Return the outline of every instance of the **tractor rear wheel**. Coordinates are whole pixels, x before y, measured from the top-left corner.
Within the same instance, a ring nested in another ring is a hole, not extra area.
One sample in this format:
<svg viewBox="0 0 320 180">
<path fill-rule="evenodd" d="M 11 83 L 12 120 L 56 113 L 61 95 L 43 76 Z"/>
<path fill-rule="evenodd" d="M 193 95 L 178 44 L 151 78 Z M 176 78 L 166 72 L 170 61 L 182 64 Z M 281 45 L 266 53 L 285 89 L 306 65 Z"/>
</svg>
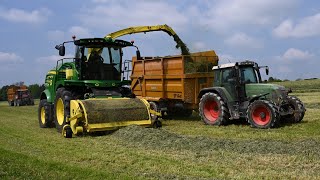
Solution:
<svg viewBox="0 0 320 180">
<path fill-rule="evenodd" d="M 251 125 L 251 127 L 266 129 L 267 128 L 271 128 L 275 126 L 278 122 L 280 117 L 278 112 L 275 107 L 275 104 L 269 101 L 263 100 L 257 100 L 252 103 L 249 106 L 247 110 L 247 120 Z"/>
<path fill-rule="evenodd" d="M 74 99 L 73 98 L 72 93 L 64 88 L 58 88 L 58 89 L 56 92 L 56 97 L 54 107 L 54 119 L 57 130 L 61 133 L 63 129 L 63 128 L 67 123 L 67 119 L 70 115 L 70 100 Z"/>
<path fill-rule="evenodd" d="M 201 99 L 199 105 L 199 114 L 204 123 L 210 125 L 221 125 L 225 124 L 230 117 L 230 114 L 226 104 L 223 100 L 221 96 L 215 93 L 210 92 L 205 94 L 204 94 Z"/>
<path fill-rule="evenodd" d="M 38 114 L 39 126 L 42 128 L 48 128 L 53 127 L 53 123 L 52 112 L 50 104 L 48 103 L 46 99 L 41 99 L 39 105 L 38 110 Z"/>
<path fill-rule="evenodd" d="M 290 109 L 294 111 L 294 113 L 290 115 L 283 116 L 282 119 L 287 120 L 285 121 L 296 122 L 300 122 L 303 118 L 305 114 L 306 109 L 305 109 L 304 105 L 300 99 L 294 96 L 288 96 L 289 108 L 287 109 Z"/>
</svg>

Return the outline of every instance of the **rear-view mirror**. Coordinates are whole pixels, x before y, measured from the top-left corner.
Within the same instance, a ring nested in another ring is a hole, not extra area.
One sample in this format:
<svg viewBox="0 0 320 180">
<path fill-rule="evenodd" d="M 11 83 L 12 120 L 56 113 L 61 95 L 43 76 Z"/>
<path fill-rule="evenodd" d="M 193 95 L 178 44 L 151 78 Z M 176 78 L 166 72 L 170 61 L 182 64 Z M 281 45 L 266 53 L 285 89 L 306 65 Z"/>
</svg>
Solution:
<svg viewBox="0 0 320 180">
<path fill-rule="evenodd" d="M 60 56 L 64 56 L 65 54 L 65 47 L 62 43 L 61 45 L 56 45 L 55 47 L 58 51 L 59 49 L 59 54 Z"/>
</svg>

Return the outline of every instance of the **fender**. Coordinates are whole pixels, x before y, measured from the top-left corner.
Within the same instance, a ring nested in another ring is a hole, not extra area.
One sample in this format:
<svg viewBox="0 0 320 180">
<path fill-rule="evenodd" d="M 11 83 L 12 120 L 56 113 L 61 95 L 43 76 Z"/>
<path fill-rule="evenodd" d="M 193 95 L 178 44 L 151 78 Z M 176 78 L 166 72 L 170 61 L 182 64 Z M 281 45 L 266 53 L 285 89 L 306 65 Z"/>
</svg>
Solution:
<svg viewBox="0 0 320 180">
<path fill-rule="evenodd" d="M 231 96 L 225 88 L 221 87 L 208 87 L 210 88 L 205 88 L 200 91 L 198 97 L 199 98 L 201 98 L 205 93 L 212 92 L 219 94 L 225 102 L 228 102 L 233 99 L 232 98 Z"/>
<path fill-rule="evenodd" d="M 221 87 L 209 87 L 211 88 L 206 88 L 202 89 L 199 93 L 198 98 L 201 98 L 205 93 L 212 92 L 218 94 L 223 100 L 227 105 L 232 119 L 238 119 L 239 117 L 238 115 L 234 113 L 236 107 L 234 106 L 235 104 L 231 96 L 225 88 Z"/>
<path fill-rule="evenodd" d="M 53 103 L 52 96 L 49 90 L 47 89 L 45 89 L 41 94 L 40 96 L 40 100 L 45 99 L 47 99 L 47 102 L 52 103 Z"/>
</svg>

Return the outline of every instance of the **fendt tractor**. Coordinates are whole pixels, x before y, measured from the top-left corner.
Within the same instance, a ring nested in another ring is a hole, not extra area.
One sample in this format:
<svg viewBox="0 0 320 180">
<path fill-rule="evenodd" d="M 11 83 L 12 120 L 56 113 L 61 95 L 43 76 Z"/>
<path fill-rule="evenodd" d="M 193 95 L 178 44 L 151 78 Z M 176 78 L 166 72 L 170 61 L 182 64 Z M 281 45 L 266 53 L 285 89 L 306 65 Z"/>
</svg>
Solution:
<svg viewBox="0 0 320 180">
<path fill-rule="evenodd" d="M 123 78 L 125 72 L 127 68 L 123 65 L 122 59 L 123 53 L 122 48 L 129 47 L 136 47 L 137 49 L 137 58 L 141 54 L 136 46 L 131 42 L 109 38 L 92 38 L 75 40 L 75 36 L 73 41 L 68 41 L 56 46 L 60 56 L 65 56 L 65 43 L 74 43 L 76 49 L 74 58 L 64 58 L 57 61 L 56 68 L 49 71 L 46 76 L 45 83 L 46 88 L 41 94 L 38 112 L 39 124 L 41 128 L 56 127 L 65 137 L 70 138 L 73 134 L 77 135 L 97 131 L 106 131 L 133 124 L 145 126 L 161 126 L 161 122 L 157 118 L 160 114 L 150 109 L 150 105 L 146 100 L 135 98 L 129 89 L 130 81 Z"/>
<path fill-rule="evenodd" d="M 243 62 L 229 63 L 213 67 L 214 77 L 213 87 L 202 89 L 199 94 L 199 98 L 201 98 L 199 105 L 199 114 L 204 122 L 209 125 L 222 125 L 226 124 L 228 120 L 246 118 L 252 127 L 259 128 L 271 128 L 277 125 L 280 120 L 284 120 L 294 122 L 300 122 L 303 118 L 306 110 L 302 102 L 297 97 L 288 95 L 292 90 L 279 85 L 262 83 L 260 72 L 260 68 L 265 68 L 267 76 L 270 69 L 267 66 L 259 67 L 257 63 L 250 61 L 245 61 Z"/>
</svg>

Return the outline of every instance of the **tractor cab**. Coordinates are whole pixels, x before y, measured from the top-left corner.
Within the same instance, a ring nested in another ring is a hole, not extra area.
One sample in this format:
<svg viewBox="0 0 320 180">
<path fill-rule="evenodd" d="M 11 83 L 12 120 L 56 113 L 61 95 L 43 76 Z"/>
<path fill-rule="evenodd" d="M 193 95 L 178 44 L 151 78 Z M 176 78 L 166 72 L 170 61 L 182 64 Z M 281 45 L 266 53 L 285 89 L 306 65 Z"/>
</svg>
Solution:
<svg viewBox="0 0 320 180">
<path fill-rule="evenodd" d="M 219 66 L 215 66 L 213 67 L 214 73 L 214 86 L 217 87 L 224 87 L 226 90 L 235 101 L 245 101 L 248 97 L 246 90 L 250 85 L 248 84 L 255 84 L 262 83 L 262 81 L 260 73 L 260 68 L 266 68 L 266 72 L 267 76 L 269 72 L 269 68 L 267 66 L 259 67 L 257 63 L 250 61 L 246 61 L 242 62 L 224 64 Z"/>
<path fill-rule="evenodd" d="M 89 38 L 87 39 L 82 39 L 71 41 L 65 42 L 62 44 L 55 47 L 58 49 L 61 56 L 65 56 L 65 49 L 64 44 L 66 43 L 73 42 L 75 45 L 75 58 L 74 58 L 76 69 L 78 72 L 78 80 L 110 80 L 121 81 L 122 65 L 123 64 L 122 59 L 123 53 L 122 48 L 130 46 L 133 46 L 137 48 L 137 55 L 139 51 L 137 47 L 133 45 L 133 43 L 121 40 L 117 40 L 100 38 Z"/>
</svg>

